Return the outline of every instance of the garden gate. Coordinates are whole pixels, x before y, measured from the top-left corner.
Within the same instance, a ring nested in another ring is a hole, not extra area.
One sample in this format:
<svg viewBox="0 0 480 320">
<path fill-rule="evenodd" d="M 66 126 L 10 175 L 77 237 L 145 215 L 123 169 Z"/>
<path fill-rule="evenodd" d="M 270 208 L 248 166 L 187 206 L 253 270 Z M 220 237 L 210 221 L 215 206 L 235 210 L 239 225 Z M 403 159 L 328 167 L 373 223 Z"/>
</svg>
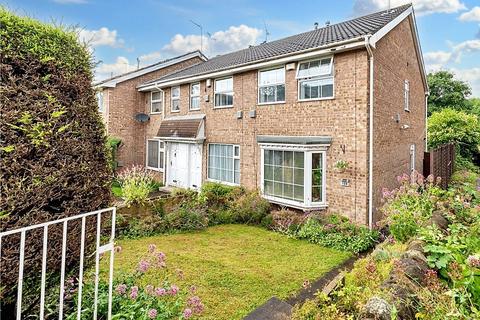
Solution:
<svg viewBox="0 0 480 320">
<path fill-rule="evenodd" d="M 448 143 L 450 144 L 445 144 L 427 152 L 425 152 L 424 159 L 424 176 L 432 175 L 436 178 L 441 176 L 440 186 L 445 189 L 447 188 L 454 170 L 455 154 L 455 143 Z"/>
<path fill-rule="evenodd" d="M 84 267 L 86 235 L 85 234 L 87 218 L 91 217 L 96 218 L 95 253 L 95 264 L 94 305 L 93 318 L 97 319 L 98 306 L 99 262 L 101 255 L 110 252 L 108 286 L 108 319 L 111 319 L 112 305 L 112 293 L 114 250 L 116 208 L 112 207 L 78 215 L 16 229 L 3 232 L 0 233 L 0 261 L 1 263 L 2 241 L 6 242 L 10 236 L 20 234 L 20 243 L 18 263 L 18 279 L 16 305 L 16 320 L 22 319 L 22 299 L 24 279 L 25 257 L 25 245 L 27 233 L 37 229 L 43 229 L 43 241 L 41 275 L 39 318 L 44 320 L 45 312 L 45 293 L 47 268 L 48 240 L 49 227 L 56 225 L 63 226 L 61 253 L 60 289 L 59 298 L 58 318 L 63 319 L 64 315 L 65 279 L 65 266 L 67 243 L 68 224 L 74 221 L 81 221 L 81 232 L 79 264 L 78 284 L 77 319 L 81 319 L 82 301 L 82 291 L 84 276 Z M 111 213 L 111 226 L 109 238 L 106 244 L 101 245 L 102 227 L 102 215 L 106 215 L 107 213 Z M 13 318 L 13 315 L 3 315 L 7 318 Z"/>
</svg>

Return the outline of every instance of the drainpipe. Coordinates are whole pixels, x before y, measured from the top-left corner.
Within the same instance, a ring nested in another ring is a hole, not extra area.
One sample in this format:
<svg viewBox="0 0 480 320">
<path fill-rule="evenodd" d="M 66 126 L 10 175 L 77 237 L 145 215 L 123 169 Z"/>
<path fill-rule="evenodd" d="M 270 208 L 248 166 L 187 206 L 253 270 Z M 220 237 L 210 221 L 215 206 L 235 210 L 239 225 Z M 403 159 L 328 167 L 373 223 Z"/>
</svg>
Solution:
<svg viewBox="0 0 480 320">
<path fill-rule="evenodd" d="M 374 86 L 373 82 L 374 78 L 374 61 L 373 52 L 370 43 L 370 39 L 371 35 L 365 36 L 365 45 L 369 58 L 369 157 L 368 180 L 368 224 L 370 229 L 374 228 L 373 227 L 373 127 L 374 123 L 373 118 L 373 107 L 374 99 L 373 94 L 374 90 Z"/>
<path fill-rule="evenodd" d="M 428 98 L 430 94 L 428 91 L 426 92 L 425 93 L 425 150 L 427 153 L 428 149 Z"/>
<path fill-rule="evenodd" d="M 164 150 L 164 154 L 163 173 L 163 185 L 166 186 L 166 173 L 167 153 L 167 143 L 165 142 Z M 154 86 L 162 95 L 162 113 L 161 118 L 162 116 L 162 122 L 165 118 L 165 96 L 164 92 L 161 88 L 160 89 L 156 83 L 155 82 Z"/>
</svg>

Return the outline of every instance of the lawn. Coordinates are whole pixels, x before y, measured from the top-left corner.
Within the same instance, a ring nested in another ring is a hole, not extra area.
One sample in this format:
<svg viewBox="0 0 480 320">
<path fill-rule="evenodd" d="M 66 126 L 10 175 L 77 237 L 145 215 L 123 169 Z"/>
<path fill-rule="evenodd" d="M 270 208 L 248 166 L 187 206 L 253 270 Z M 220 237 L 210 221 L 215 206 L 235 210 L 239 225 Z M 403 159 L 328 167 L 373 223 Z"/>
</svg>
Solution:
<svg viewBox="0 0 480 320">
<path fill-rule="evenodd" d="M 198 288 L 197 292 L 205 305 L 204 319 L 240 319 L 274 295 L 280 298 L 286 298 L 301 289 L 304 280 L 314 280 L 342 262 L 349 257 L 348 253 L 325 248 L 305 241 L 292 239 L 280 234 L 257 227 L 241 225 L 223 225 L 196 232 L 158 236 L 133 240 L 125 240 L 119 241 L 123 251 L 115 257 L 115 272 L 135 270 L 139 260 L 145 253 L 149 244 L 154 244 L 166 254 L 168 264 L 181 269 L 185 278 L 176 283 L 180 286 L 194 283 Z M 149 283 L 156 284 L 155 279 L 151 279 Z"/>
</svg>

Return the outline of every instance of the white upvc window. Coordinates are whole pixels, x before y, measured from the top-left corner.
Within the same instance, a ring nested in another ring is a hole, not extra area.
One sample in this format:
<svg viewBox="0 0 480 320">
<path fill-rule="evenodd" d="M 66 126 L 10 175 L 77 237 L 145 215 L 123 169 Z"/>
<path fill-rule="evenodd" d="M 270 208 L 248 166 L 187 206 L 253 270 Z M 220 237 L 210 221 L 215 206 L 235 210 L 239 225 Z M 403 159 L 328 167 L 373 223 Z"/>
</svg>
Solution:
<svg viewBox="0 0 480 320">
<path fill-rule="evenodd" d="M 410 111 L 410 93 L 409 82 L 410 81 L 406 80 L 404 82 L 404 110 L 406 111 Z"/>
<path fill-rule="evenodd" d="M 190 85 L 190 110 L 199 110 L 200 108 L 200 83 L 195 83 Z"/>
<path fill-rule="evenodd" d="M 165 143 L 162 141 L 154 139 L 147 139 L 147 148 L 146 167 L 149 169 L 159 171 L 164 171 L 165 151 Z"/>
<path fill-rule="evenodd" d="M 153 91 L 151 92 L 150 107 L 150 113 L 153 114 L 157 114 L 162 112 L 163 102 L 163 92 L 161 91 Z"/>
<path fill-rule="evenodd" d="M 285 102 L 285 70 L 284 66 L 278 68 L 266 70 L 260 70 L 258 76 L 258 103 L 261 104 L 282 103 Z"/>
<path fill-rule="evenodd" d="M 215 81 L 214 107 L 217 108 L 233 107 L 233 77 L 227 77 L 229 78 L 217 79 Z"/>
<path fill-rule="evenodd" d="M 98 110 L 99 112 L 103 112 L 105 111 L 104 104 L 104 95 L 102 91 L 98 91 L 96 94 Z"/>
<path fill-rule="evenodd" d="M 180 86 L 176 86 L 171 88 L 171 112 L 179 112 L 180 110 Z"/>
<path fill-rule="evenodd" d="M 236 185 L 240 185 L 240 149 L 239 145 L 227 144 L 219 144 L 213 143 L 208 145 L 208 161 L 207 176 L 209 180 L 229 184 Z"/>
<path fill-rule="evenodd" d="M 261 178 L 262 176 L 261 187 L 263 196 L 267 199 L 274 202 L 298 208 L 319 208 L 326 207 L 326 149 L 317 149 L 305 148 L 301 146 L 296 147 L 288 146 L 264 146 L 262 149 L 261 160 L 262 169 Z"/>
<path fill-rule="evenodd" d="M 297 71 L 298 87 L 298 100 L 303 101 L 315 100 L 330 99 L 334 97 L 334 86 L 333 63 L 333 56 L 313 60 L 301 62 L 298 65 Z"/>
</svg>

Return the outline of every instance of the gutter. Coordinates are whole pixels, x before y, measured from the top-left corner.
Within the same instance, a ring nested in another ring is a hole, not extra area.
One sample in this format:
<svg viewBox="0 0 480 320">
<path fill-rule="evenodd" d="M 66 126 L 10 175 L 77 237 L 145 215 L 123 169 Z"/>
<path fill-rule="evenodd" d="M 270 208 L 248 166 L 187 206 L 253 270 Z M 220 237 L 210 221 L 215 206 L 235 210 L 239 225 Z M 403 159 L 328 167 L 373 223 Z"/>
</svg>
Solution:
<svg viewBox="0 0 480 320">
<path fill-rule="evenodd" d="M 370 42 L 371 35 L 365 36 L 365 45 L 369 58 L 369 140 L 369 157 L 368 180 L 368 223 L 370 231 L 373 227 L 373 127 L 374 123 L 373 118 L 373 107 L 374 99 L 373 95 L 374 91 L 374 86 L 373 82 L 374 78 L 374 60 L 372 48 Z"/>
</svg>

